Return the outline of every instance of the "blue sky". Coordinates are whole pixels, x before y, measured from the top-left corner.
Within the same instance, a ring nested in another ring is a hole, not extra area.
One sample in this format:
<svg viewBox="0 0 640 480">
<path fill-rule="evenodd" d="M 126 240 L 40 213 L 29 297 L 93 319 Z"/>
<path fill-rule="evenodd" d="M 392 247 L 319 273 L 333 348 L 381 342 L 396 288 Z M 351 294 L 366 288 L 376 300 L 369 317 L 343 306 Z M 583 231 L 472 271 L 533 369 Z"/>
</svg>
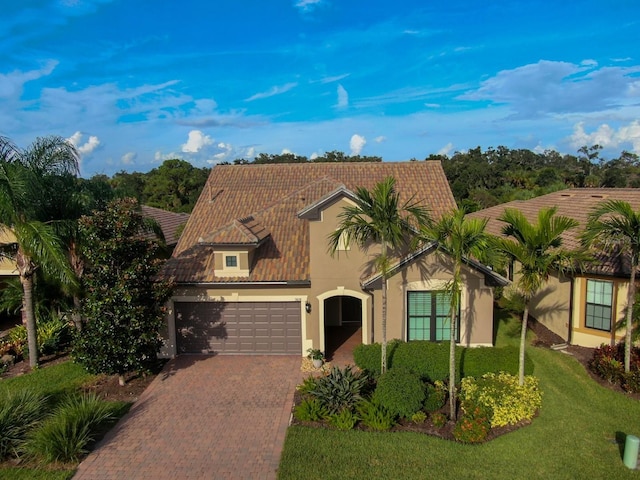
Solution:
<svg viewBox="0 0 640 480">
<path fill-rule="evenodd" d="M 82 176 L 121 171 L 147 171 L 168 158 L 181 158 L 201 167 L 264 153 L 291 152 L 309 157 L 336 150 L 394 161 L 500 146 L 575 153 L 581 145 L 602 144 L 605 158 L 617 157 L 622 150 L 640 153 L 640 6 L 636 0 L 559 1 L 470 0 L 428 1 L 334 0 L 23 0 L 3 5 L 0 30 L 0 133 L 24 148 L 38 136 L 56 134 L 72 140 L 82 153 Z"/>
</svg>

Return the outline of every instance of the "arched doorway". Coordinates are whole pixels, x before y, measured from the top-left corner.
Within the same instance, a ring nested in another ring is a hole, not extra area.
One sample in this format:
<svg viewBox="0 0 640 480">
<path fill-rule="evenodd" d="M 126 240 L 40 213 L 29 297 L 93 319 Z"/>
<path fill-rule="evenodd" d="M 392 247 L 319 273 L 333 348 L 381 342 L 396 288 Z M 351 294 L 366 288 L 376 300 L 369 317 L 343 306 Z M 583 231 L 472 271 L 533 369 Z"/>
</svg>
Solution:
<svg viewBox="0 0 640 480">
<path fill-rule="evenodd" d="M 352 363 L 352 353 L 354 348 L 362 342 L 363 310 L 362 299 L 348 295 L 336 295 L 324 299 L 324 325 L 325 355 L 328 360 L 337 363 Z"/>
</svg>

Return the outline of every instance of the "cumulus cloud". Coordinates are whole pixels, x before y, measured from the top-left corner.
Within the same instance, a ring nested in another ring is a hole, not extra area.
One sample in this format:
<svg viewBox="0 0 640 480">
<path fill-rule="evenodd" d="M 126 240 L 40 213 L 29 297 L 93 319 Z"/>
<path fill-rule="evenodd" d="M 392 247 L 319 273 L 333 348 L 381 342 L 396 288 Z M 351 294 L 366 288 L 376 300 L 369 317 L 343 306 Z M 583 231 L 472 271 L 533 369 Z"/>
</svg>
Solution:
<svg viewBox="0 0 640 480">
<path fill-rule="evenodd" d="M 202 148 L 208 145 L 212 145 L 214 141 L 210 136 L 206 135 L 200 130 L 193 130 L 189 132 L 187 142 L 181 146 L 182 152 L 189 153 L 195 153 L 199 152 Z"/>
<path fill-rule="evenodd" d="M 366 138 L 358 134 L 354 134 L 350 140 L 350 148 L 352 156 L 359 155 L 366 143 Z"/>
<path fill-rule="evenodd" d="M 255 94 L 244 100 L 247 102 L 249 102 L 274 96 L 282 94 L 296 87 L 299 84 L 296 82 L 292 82 L 279 86 L 275 86 L 269 89 L 268 91 Z"/>
<path fill-rule="evenodd" d="M 122 156 L 121 159 L 121 163 L 125 165 L 131 165 L 135 163 L 135 159 L 137 158 L 137 153 L 133 152 L 128 152 Z"/>
<path fill-rule="evenodd" d="M 337 87 L 337 107 L 340 108 L 344 108 L 348 107 L 349 103 L 349 96 L 347 91 L 340 83 Z"/>
<path fill-rule="evenodd" d="M 74 145 L 78 151 L 82 155 L 88 155 L 94 151 L 100 145 L 100 141 L 98 137 L 94 135 L 90 135 L 88 139 L 85 143 L 82 143 L 83 133 L 77 130 L 71 137 L 67 138 L 67 141 Z"/>
<path fill-rule="evenodd" d="M 537 63 L 526 65 L 510 70 L 503 70 L 493 77 L 484 81 L 477 90 L 467 92 L 457 98 L 462 100 L 483 101 L 509 105 L 516 117 L 538 117 L 550 114 L 558 114 L 594 112 L 634 103 L 632 88 L 636 80 L 640 67 L 606 67 L 598 68 L 594 60 L 586 60 L 578 65 L 573 63 L 541 60 Z"/>
<path fill-rule="evenodd" d="M 622 126 L 617 129 L 613 128 L 607 124 L 601 124 L 597 129 L 590 133 L 587 133 L 584 126 L 584 122 L 580 122 L 574 126 L 574 130 L 570 138 L 571 145 L 576 149 L 586 145 L 593 145 L 597 144 L 605 148 L 625 148 L 625 146 L 630 145 L 631 149 L 634 153 L 640 153 L 640 121 L 636 120 L 626 125 Z"/>
</svg>

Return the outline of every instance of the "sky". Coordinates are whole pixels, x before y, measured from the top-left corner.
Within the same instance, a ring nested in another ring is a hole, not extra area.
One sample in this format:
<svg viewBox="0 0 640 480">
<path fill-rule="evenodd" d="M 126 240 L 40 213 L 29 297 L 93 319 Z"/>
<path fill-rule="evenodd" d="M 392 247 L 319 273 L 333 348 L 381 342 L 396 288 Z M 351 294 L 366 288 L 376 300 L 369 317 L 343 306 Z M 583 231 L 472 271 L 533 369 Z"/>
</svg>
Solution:
<svg viewBox="0 0 640 480">
<path fill-rule="evenodd" d="M 635 0 L 494 0 L 402 1 L 362 0 L 22 0 L 3 4 L 0 25 L 0 133 L 24 149 L 39 136 L 60 135 L 75 144 L 81 155 L 81 174 L 85 177 L 122 171 L 148 171 L 170 158 L 181 158 L 199 167 L 264 154 L 293 153 L 311 158 L 335 150 L 354 155 L 380 156 L 386 161 L 398 161 L 500 146 L 575 154 L 582 145 L 600 144 L 603 158 L 615 158 L 624 150 L 640 154 L 640 4 Z"/>
</svg>

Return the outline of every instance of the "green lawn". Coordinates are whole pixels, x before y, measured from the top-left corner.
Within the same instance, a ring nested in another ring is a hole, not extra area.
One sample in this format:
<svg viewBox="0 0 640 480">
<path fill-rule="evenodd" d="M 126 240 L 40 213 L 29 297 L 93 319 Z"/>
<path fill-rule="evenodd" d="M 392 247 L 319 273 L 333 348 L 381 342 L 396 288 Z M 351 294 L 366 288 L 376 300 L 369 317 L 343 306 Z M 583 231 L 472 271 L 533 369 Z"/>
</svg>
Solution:
<svg viewBox="0 0 640 480">
<path fill-rule="evenodd" d="M 371 433 L 359 431 L 343 432 L 296 426 L 289 428 L 279 468 L 279 479 L 357 479 L 365 478 L 388 479 L 437 478 L 502 479 L 531 478 L 574 479 L 581 478 L 640 479 L 640 472 L 627 469 L 622 462 L 621 446 L 615 440 L 626 434 L 640 435 L 640 402 L 604 388 L 593 382 L 576 360 L 565 354 L 529 346 L 528 352 L 534 362 L 536 375 L 544 392 L 541 412 L 531 425 L 481 445 L 464 445 L 414 433 Z M 502 319 L 497 340 L 497 345 L 514 344 L 518 329 L 513 320 Z"/>
</svg>

